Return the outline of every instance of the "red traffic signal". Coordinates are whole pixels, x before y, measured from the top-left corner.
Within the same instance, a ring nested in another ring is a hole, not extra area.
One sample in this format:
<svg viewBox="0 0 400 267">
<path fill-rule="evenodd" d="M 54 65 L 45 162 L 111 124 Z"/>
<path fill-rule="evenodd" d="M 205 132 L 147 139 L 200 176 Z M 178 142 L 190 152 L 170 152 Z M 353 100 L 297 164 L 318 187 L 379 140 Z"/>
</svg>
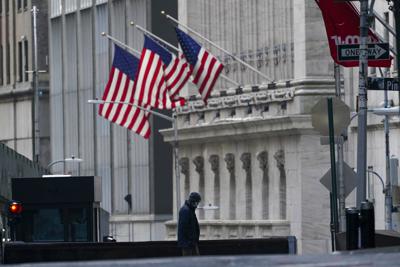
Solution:
<svg viewBox="0 0 400 267">
<path fill-rule="evenodd" d="M 23 208 L 21 203 L 16 201 L 10 201 L 8 207 L 8 211 L 10 214 L 17 215 L 21 213 Z"/>
</svg>

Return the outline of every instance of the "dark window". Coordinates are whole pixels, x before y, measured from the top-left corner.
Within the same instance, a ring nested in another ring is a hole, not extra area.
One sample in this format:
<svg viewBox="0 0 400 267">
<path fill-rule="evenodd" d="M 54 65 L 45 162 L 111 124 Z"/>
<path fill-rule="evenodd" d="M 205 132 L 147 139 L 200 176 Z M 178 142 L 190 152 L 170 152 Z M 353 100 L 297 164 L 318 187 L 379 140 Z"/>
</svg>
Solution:
<svg viewBox="0 0 400 267">
<path fill-rule="evenodd" d="M 3 9 L 3 0 L 0 0 L 0 13 L 2 13 Z"/>
<path fill-rule="evenodd" d="M 5 12 L 8 13 L 9 11 L 9 0 L 6 0 L 5 3 Z"/>
<path fill-rule="evenodd" d="M 28 42 L 26 39 L 24 42 L 24 58 L 25 56 L 24 63 L 24 69 L 25 79 L 23 80 L 28 81 L 28 62 L 29 64 L 28 59 Z"/>
<path fill-rule="evenodd" d="M 19 226 L 21 231 L 17 231 L 17 239 L 20 240 L 34 242 L 50 242 L 48 241 L 57 242 L 63 241 L 76 242 L 89 242 L 91 237 L 90 227 L 89 208 L 40 208 L 38 209 L 25 211 L 22 216 L 22 222 Z"/>
<path fill-rule="evenodd" d="M 32 213 L 32 224 L 33 228 L 32 235 L 32 241 L 64 241 L 64 228 L 62 216 L 62 209 L 41 209 Z"/>
<path fill-rule="evenodd" d="M 11 65 L 10 64 L 10 45 L 11 44 L 7 43 L 6 48 L 6 71 L 7 79 L 6 83 L 9 84 L 11 83 L 10 74 Z"/>
<path fill-rule="evenodd" d="M 22 0 L 16 0 L 17 2 L 17 10 L 19 13 L 22 9 Z"/>
<path fill-rule="evenodd" d="M 27 8 L 27 6 L 28 0 L 23 0 L 23 5 L 25 11 Z"/>
<path fill-rule="evenodd" d="M 23 42 L 21 41 L 22 42 L 18 42 L 18 81 L 21 82 L 23 81 L 24 73 L 23 75 L 24 70 L 23 63 Z"/>
</svg>

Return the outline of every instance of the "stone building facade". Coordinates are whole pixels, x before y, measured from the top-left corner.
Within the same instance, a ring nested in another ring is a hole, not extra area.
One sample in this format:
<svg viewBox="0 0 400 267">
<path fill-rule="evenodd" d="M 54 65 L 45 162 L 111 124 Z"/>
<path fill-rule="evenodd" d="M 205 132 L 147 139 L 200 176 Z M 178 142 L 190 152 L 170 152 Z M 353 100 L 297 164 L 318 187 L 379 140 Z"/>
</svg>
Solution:
<svg viewBox="0 0 400 267">
<path fill-rule="evenodd" d="M 236 62 L 216 48 L 197 38 L 202 43 L 225 63 L 224 74 L 242 84 L 242 88 L 235 88 L 221 79 L 206 106 L 192 86 L 188 86 L 186 93 L 190 100 L 188 106 L 178 110 L 181 177 L 180 198 L 184 199 L 190 191 L 198 191 L 203 195 L 204 203 L 219 206 L 219 210 L 198 210 L 202 238 L 252 238 L 281 235 L 296 235 L 299 253 L 325 252 L 330 251 L 330 209 L 329 192 L 318 180 L 330 169 L 329 146 L 321 146 L 319 133 L 314 130 L 311 124 L 311 109 L 318 100 L 335 95 L 334 65 L 330 56 L 325 29 L 320 10 L 314 1 L 302 0 L 260 1 L 239 1 L 183 0 L 178 2 L 180 21 L 217 43 L 270 77 L 268 81 Z M 376 169 L 384 169 L 384 150 L 382 123 L 376 118 L 370 118 L 369 138 L 373 140 L 368 149 L 369 164 L 375 164 Z M 355 112 L 358 81 L 358 70 L 354 69 L 342 69 L 342 98 Z M 349 129 L 349 140 L 345 145 L 345 160 L 350 166 L 355 167 L 357 141 L 355 120 Z M 383 210 L 384 203 L 378 180 L 371 181 L 375 194 L 376 224 L 382 230 L 384 221 Z M 167 223 L 167 239 L 176 239 L 176 213 L 173 220 Z M 376 10 L 383 16 L 388 9 L 386 1 L 376 1 Z M 383 98 L 382 94 L 369 92 L 372 97 L 370 105 L 375 107 Z M 165 141 L 173 142 L 173 130 L 163 130 Z M 346 206 L 355 205 L 354 191 L 346 200 Z M 392 151 L 398 152 L 398 144 L 395 140 Z M 394 134 L 399 130 L 397 124 L 392 123 Z M 377 24 L 376 30 L 383 34 L 385 30 Z M 393 24 L 393 16 L 387 13 L 388 18 Z"/>
<path fill-rule="evenodd" d="M 31 10 L 34 5 L 40 10 L 37 16 L 38 70 L 40 70 L 38 91 L 39 97 L 39 132 L 35 134 L 39 136 L 39 147 L 37 151 L 42 166 L 47 166 L 50 159 L 50 151 L 49 144 L 50 140 L 49 123 L 48 80 L 48 34 L 47 1 L 25 0 L 5 0 L 0 2 L 0 120 L 3 126 L 0 135 L 0 141 L 30 159 L 34 159 L 34 122 L 33 113 L 34 107 L 33 94 L 33 77 L 32 73 L 34 56 L 32 14 Z"/>
<path fill-rule="evenodd" d="M 169 13 L 250 64 L 269 78 L 262 77 L 239 64 L 210 45 L 204 45 L 225 64 L 223 74 L 243 85 L 238 87 L 220 79 L 206 106 L 191 85 L 187 86 L 182 94 L 189 99 L 188 105 L 177 110 L 178 122 L 180 181 L 180 200 L 185 199 L 190 191 L 199 191 L 203 197 L 203 204 L 219 206 L 216 210 L 198 209 L 202 239 L 229 238 L 250 238 L 294 235 L 298 240 L 298 252 L 303 253 L 330 251 L 330 225 L 329 192 L 318 181 L 330 167 L 328 147 L 320 145 L 320 136 L 311 126 L 311 109 L 319 99 L 334 95 L 333 63 L 329 53 L 323 21 L 317 5 L 311 0 L 179 0 L 176 7 L 176 1 L 114 0 L 48 0 L 50 11 L 49 21 L 50 25 L 51 115 L 52 159 L 64 158 L 73 154 L 85 160 L 80 166 L 55 166 L 54 171 L 75 172 L 85 175 L 100 175 L 103 180 L 103 208 L 111 213 L 111 233 L 120 241 L 176 239 L 176 225 L 176 184 L 172 192 L 172 154 L 168 142 L 173 142 L 173 132 L 169 125 L 154 117 L 151 122 L 153 129 L 152 139 L 148 142 L 96 115 L 96 108 L 87 104 L 87 100 L 101 96 L 107 79 L 113 53 L 112 43 L 99 35 L 103 30 L 140 51 L 144 36 L 127 25 L 130 20 L 175 43 L 172 27 L 159 13 L 163 8 Z M 368 163 L 381 173 L 384 167 L 382 122 L 371 115 L 368 136 L 372 142 L 368 149 Z M 358 69 L 342 69 L 343 98 L 353 112 L 356 108 L 357 83 Z M 356 135 L 356 120 L 349 128 L 349 138 L 345 146 L 345 160 L 351 167 L 355 167 Z M 376 210 L 376 226 L 383 229 L 383 198 L 377 181 L 372 181 Z M 370 92 L 370 106 L 378 106 L 383 97 L 377 92 Z M 384 16 L 387 9 L 386 1 L 380 0 L 375 2 L 378 12 Z M 398 119 L 393 119 L 391 125 L 394 135 L 398 133 Z M 354 205 L 354 191 L 346 200 L 346 206 Z M 393 139 L 392 154 L 397 154 L 399 143 Z M 397 106 L 398 100 L 393 93 L 389 95 Z M 388 13 L 389 22 L 393 24 L 393 17 Z M 377 25 L 377 30 L 383 34 L 384 30 Z"/>
</svg>

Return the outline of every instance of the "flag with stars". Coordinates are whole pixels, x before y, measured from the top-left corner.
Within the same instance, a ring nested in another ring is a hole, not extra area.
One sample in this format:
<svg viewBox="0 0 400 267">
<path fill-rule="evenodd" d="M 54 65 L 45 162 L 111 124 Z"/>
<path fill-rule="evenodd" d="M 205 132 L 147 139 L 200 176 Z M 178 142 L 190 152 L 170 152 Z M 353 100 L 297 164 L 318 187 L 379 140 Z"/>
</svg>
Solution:
<svg viewBox="0 0 400 267">
<path fill-rule="evenodd" d="M 185 105 L 185 100 L 177 95 L 181 89 L 190 77 L 190 67 L 184 57 L 177 57 L 149 37 L 145 35 L 145 40 L 139 65 L 139 69 L 135 87 L 135 99 L 138 99 L 142 103 L 156 108 L 165 109 L 169 109 Z"/>
<path fill-rule="evenodd" d="M 115 44 L 114 57 L 107 84 L 103 95 L 102 100 L 109 102 L 126 102 L 139 105 L 139 101 L 134 98 L 134 81 L 137 74 L 139 59 L 116 45 Z M 110 121 L 131 130 L 147 139 L 149 138 L 151 132 L 151 128 L 148 120 L 149 112 L 144 111 L 134 106 L 126 104 L 122 104 L 104 103 L 99 106 L 98 114 Z"/>
<path fill-rule="evenodd" d="M 193 39 L 188 35 L 176 27 L 175 28 L 178 40 L 182 48 L 184 54 L 192 69 L 193 82 L 198 88 L 200 94 L 204 102 L 207 103 L 207 100 L 210 95 L 215 83 L 219 76 L 223 68 L 223 64 L 217 60 L 218 59 L 202 47 Z"/>
</svg>

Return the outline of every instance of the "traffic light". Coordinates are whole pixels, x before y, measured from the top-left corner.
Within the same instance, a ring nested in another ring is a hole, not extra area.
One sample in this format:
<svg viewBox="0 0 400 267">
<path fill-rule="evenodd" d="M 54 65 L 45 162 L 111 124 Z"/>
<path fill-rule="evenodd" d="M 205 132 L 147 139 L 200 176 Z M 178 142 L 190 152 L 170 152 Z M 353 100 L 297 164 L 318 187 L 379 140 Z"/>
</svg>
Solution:
<svg viewBox="0 0 400 267">
<path fill-rule="evenodd" d="M 9 224 L 14 224 L 18 222 L 21 217 L 21 215 L 23 208 L 21 203 L 17 201 L 10 201 L 8 204 L 7 212 Z"/>
</svg>

